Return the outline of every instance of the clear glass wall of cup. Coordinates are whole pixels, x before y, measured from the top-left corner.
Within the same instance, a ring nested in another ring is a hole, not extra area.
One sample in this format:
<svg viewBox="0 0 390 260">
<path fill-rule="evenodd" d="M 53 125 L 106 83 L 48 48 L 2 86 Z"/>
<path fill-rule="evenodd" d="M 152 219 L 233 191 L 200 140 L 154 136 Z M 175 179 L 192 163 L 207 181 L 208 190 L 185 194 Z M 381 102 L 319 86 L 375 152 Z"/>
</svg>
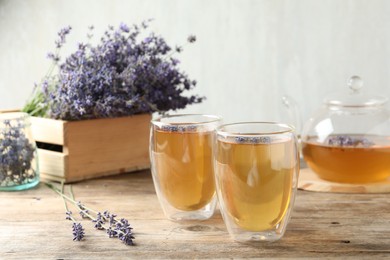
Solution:
<svg viewBox="0 0 390 260">
<path fill-rule="evenodd" d="M 151 122 L 150 152 L 152 175 L 157 195 L 161 206 L 168 219 L 176 221 L 185 220 L 202 220 L 210 218 L 214 213 L 217 201 L 215 190 L 215 182 L 214 178 L 212 154 L 214 138 L 214 131 L 220 123 L 220 118 L 212 115 L 192 115 L 175 115 L 162 117 Z"/>
<path fill-rule="evenodd" d="M 222 215 L 228 230 L 234 240 L 245 242 L 254 241 L 274 241 L 280 239 L 284 234 L 293 207 L 295 194 L 297 189 L 297 182 L 299 171 L 299 155 L 296 138 L 293 129 L 289 126 L 284 124 L 260 122 L 251 122 L 222 125 L 216 130 L 216 140 L 214 154 L 216 185 L 217 193 Z"/>
<path fill-rule="evenodd" d="M 0 191 L 17 191 L 31 188 L 37 185 L 40 180 L 36 145 L 31 133 L 30 124 L 30 118 L 28 114 L 20 112 L 8 112 L 6 113 L 0 113 Z"/>
</svg>

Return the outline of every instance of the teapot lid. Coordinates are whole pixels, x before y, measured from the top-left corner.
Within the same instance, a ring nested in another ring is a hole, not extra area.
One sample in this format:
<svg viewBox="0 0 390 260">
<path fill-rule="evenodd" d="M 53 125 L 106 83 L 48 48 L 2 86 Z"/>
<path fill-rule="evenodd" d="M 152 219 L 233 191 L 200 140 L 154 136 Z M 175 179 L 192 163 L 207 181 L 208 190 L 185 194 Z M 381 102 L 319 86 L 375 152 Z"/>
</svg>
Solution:
<svg viewBox="0 0 390 260">
<path fill-rule="evenodd" d="M 358 76 L 353 76 L 349 79 L 347 84 L 349 88 L 348 91 L 334 93 L 325 98 L 324 101 L 326 104 L 331 105 L 350 107 L 357 107 L 376 106 L 380 106 L 387 102 L 388 98 L 384 96 L 365 93 L 362 90 L 363 84 L 363 80 Z"/>
</svg>

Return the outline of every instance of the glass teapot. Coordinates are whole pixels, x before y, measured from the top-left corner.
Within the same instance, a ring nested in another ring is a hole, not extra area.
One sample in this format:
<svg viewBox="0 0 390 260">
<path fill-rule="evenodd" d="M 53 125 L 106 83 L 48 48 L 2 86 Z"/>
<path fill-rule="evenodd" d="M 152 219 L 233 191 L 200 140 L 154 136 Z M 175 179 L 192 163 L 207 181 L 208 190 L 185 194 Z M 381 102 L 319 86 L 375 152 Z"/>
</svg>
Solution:
<svg viewBox="0 0 390 260">
<path fill-rule="evenodd" d="M 364 94 L 363 83 L 360 77 L 354 76 L 349 79 L 348 84 L 349 89 L 341 93 L 336 93 L 325 98 L 323 106 L 304 124 L 301 136 L 302 154 L 308 166 L 322 179 L 334 182 L 349 183 L 367 183 L 383 181 L 390 177 L 390 112 L 384 107 L 388 100 L 385 96 Z"/>
</svg>

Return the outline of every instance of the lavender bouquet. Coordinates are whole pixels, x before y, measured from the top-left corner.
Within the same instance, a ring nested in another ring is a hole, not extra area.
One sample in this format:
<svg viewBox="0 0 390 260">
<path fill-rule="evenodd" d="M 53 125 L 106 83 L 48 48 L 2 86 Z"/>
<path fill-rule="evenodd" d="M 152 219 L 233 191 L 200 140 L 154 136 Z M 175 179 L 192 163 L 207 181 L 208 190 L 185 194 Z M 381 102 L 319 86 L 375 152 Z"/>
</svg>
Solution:
<svg viewBox="0 0 390 260">
<path fill-rule="evenodd" d="M 182 47 L 171 48 L 162 37 L 155 34 L 147 32 L 149 21 L 129 27 L 123 23 L 117 28 L 110 26 L 95 46 L 90 43 L 79 43 L 76 51 L 72 53 L 62 62 L 59 54 L 67 35 L 71 32 L 71 27 L 64 28 L 58 33 L 59 38 L 56 42 L 56 52 L 47 55 L 54 63 L 40 84 L 36 85 L 32 96 L 25 106 L 23 111 L 35 116 L 66 120 L 77 120 L 118 117 L 143 113 L 162 112 L 185 108 L 188 104 L 199 103 L 205 98 L 194 95 L 184 96 L 184 92 L 190 90 L 196 86 L 196 81 L 192 80 L 178 68 L 179 61 L 173 55 L 182 51 Z M 88 38 L 93 38 L 93 27 L 89 28 Z M 189 36 L 188 42 L 192 43 L 197 39 L 193 36 Z"/>
</svg>

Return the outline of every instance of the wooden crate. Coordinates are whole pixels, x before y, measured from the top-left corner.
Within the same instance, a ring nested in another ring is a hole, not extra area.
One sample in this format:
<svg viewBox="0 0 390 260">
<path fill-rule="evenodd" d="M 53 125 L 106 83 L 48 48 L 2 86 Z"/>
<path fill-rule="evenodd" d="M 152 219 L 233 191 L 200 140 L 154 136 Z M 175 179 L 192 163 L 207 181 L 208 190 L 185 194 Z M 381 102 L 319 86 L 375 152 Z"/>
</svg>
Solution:
<svg viewBox="0 0 390 260">
<path fill-rule="evenodd" d="M 149 142 L 149 127 L 151 115 L 146 114 L 127 117 L 108 119 L 100 119 L 77 121 L 65 121 L 34 117 L 31 118 L 31 127 L 34 139 L 45 148 L 38 148 L 38 155 L 40 172 L 43 179 L 47 179 L 59 181 L 72 182 L 103 176 L 144 169 L 150 167 L 148 148 Z M 62 148 L 62 151 L 54 151 L 46 148 L 54 145 L 57 148 Z"/>
</svg>

